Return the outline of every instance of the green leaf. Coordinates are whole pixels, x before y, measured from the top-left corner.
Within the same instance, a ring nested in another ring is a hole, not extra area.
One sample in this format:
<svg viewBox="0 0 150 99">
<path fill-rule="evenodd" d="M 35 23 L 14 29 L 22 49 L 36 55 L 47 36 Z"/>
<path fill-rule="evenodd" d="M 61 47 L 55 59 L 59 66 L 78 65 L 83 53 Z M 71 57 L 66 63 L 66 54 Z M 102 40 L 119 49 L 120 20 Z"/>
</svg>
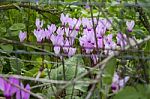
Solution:
<svg viewBox="0 0 150 99">
<path fill-rule="evenodd" d="M 148 41 L 146 42 L 145 51 L 150 51 L 150 41 Z"/>
<path fill-rule="evenodd" d="M 126 87 L 117 94 L 112 98 L 115 99 L 143 99 L 139 97 L 141 97 L 141 96 L 135 89 L 134 87 Z"/>
<path fill-rule="evenodd" d="M 31 77 L 35 77 L 37 74 L 39 70 L 39 68 L 35 67 L 34 68 L 27 71 L 23 71 L 26 73 L 23 75 Z"/>
<path fill-rule="evenodd" d="M 24 64 L 20 59 L 16 57 L 12 57 L 10 60 L 10 64 L 11 68 L 14 73 L 21 73 L 21 69 L 25 68 L 24 67 Z"/>
<path fill-rule="evenodd" d="M 2 50 L 3 49 L 5 51 L 13 51 L 13 46 L 9 44 L 5 45 L 1 44 L 0 46 Z"/>
<path fill-rule="evenodd" d="M 16 23 L 12 25 L 9 29 L 13 31 L 16 30 L 20 30 L 25 29 L 25 24 L 21 23 Z"/>
<path fill-rule="evenodd" d="M 79 75 L 84 72 L 86 72 L 85 68 L 81 67 L 83 65 L 83 61 L 81 57 L 73 56 L 75 57 L 72 57 L 64 61 L 65 65 L 65 72 L 66 80 L 71 80 L 75 75 L 77 63 L 77 59 L 78 61 L 77 75 Z M 56 79 L 63 80 L 63 65 L 59 65 L 61 66 L 58 66 L 58 68 L 56 68 L 51 71 L 51 75 L 53 79 Z"/>
<path fill-rule="evenodd" d="M 103 79 L 105 84 L 111 84 L 112 78 L 114 74 L 115 68 L 117 63 L 115 58 L 113 58 L 108 62 L 106 63 L 106 67 L 104 72 Z"/>
<path fill-rule="evenodd" d="M 6 28 L 4 27 L 0 27 L 0 31 L 1 33 L 5 33 L 6 32 Z"/>
</svg>

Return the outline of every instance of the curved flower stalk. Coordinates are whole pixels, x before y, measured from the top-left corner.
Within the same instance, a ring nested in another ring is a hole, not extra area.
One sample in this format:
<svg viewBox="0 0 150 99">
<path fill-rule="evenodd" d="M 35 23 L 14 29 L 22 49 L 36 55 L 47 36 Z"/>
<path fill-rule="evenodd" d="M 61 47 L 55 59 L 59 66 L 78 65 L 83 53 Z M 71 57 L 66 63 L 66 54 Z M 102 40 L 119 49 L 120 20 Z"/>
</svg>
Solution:
<svg viewBox="0 0 150 99">
<path fill-rule="evenodd" d="M 20 42 L 23 42 L 27 37 L 27 33 L 25 32 L 20 31 L 19 36 Z"/>
<path fill-rule="evenodd" d="M 125 85 L 129 79 L 131 77 L 127 76 L 125 78 L 121 79 L 117 73 L 115 71 L 113 78 L 111 86 L 112 92 L 115 93 L 122 89 Z"/>
<path fill-rule="evenodd" d="M 132 32 L 132 30 L 135 24 L 134 20 L 130 20 L 132 21 L 126 21 L 126 24 L 128 32 Z"/>
</svg>

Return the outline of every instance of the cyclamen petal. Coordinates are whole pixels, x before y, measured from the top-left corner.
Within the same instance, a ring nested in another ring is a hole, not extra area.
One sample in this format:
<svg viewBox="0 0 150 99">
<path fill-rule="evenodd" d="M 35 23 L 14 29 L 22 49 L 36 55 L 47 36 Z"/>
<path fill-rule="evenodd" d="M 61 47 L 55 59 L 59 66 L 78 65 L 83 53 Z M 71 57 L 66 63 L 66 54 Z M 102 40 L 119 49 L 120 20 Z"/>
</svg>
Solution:
<svg viewBox="0 0 150 99">
<path fill-rule="evenodd" d="M 130 20 L 132 21 L 126 21 L 126 25 L 129 32 L 132 32 L 132 30 L 135 24 L 134 20 Z"/>
<path fill-rule="evenodd" d="M 45 35 L 44 30 L 34 30 L 34 35 L 36 36 L 37 42 L 42 42 L 42 41 L 45 37 Z"/>
<path fill-rule="evenodd" d="M 25 92 L 24 90 L 18 89 L 18 90 L 16 94 L 16 99 L 29 99 L 30 97 L 30 93 Z M 20 84 L 21 88 L 24 88 L 25 90 L 30 91 L 30 85 L 28 83 L 25 88 L 24 87 L 24 85 L 22 83 Z"/>
<path fill-rule="evenodd" d="M 69 48 L 68 57 L 69 57 L 73 56 L 76 52 L 76 48 L 71 48 L 73 47 Z"/>
<path fill-rule="evenodd" d="M 76 25 L 75 23 L 75 27 L 76 31 L 79 31 L 80 30 L 81 20 L 82 19 L 78 19 Z"/>
<path fill-rule="evenodd" d="M 60 19 L 62 23 L 62 25 L 66 25 L 68 21 L 69 16 L 67 15 L 65 16 L 62 12 Z"/>
<path fill-rule="evenodd" d="M 4 79 L 0 77 L 0 90 L 4 91 L 5 89 L 4 83 Z"/>
<path fill-rule="evenodd" d="M 30 98 L 30 94 L 22 90 L 21 89 L 22 99 L 29 99 Z M 28 83 L 25 88 L 26 90 L 30 91 L 30 85 Z M 22 85 L 23 85 L 23 84 L 22 83 Z M 23 86 L 23 88 L 24 88 L 24 87 Z"/>
<path fill-rule="evenodd" d="M 54 46 L 54 51 L 57 56 L 60 52 L 60 47 L 58 46 Z"/>
<path fill-rule="evenodd" d="M 89 19 L 87 18 L 82 18 L 82 22 L 83 28 L 86 28 L 89 21 Z"/>
<path fill-rule="evenodd" d="M 57 32 L 57 35 L 62 36 L 64 35 L 64 30 L 60 27 L 59 27 L 56 32 Z"/>
<path fill-rule="evenodd" d="M 118 82 L 119 78 L 119 76 L 115 71 L 112 82 Z"/>
<path fill-rule="evenodd" d="M 75 19 L 69 18 L 68 19 L 68 23 L 70 31 L 71 29 L 72 31 L 74 27 L 77 22 L 77 19 L 73 18 Z"/>
<path fill-rule="evenodd" d="M 47 25 L 48 30 L 50 34 L 54 33 L 56 31 L 56 27 L 55 24 L 51 24 L 51 26 L 49 25 Z"/>
<path fill-rule="evenodd" d="M 68 53 L 70 45 L 68 39 L 66 39 L 64 45 L 63 49 L 64 53 Z"/>
<path fill-rule="evenodd" d="M 119 91 L 119 85 L 116 83 L 112 83 L 111 88 L 113 93 L 115 93 Z"/>
<path fill-rule="evenodd" d="M 123 88 L 129 79 L 129 76 L 124 77 L 126 78 L 120 79 L 119 75 L 115 72 L 114 75 L 111 86 L 112 91 L 115 93 L 119 91 L 119 90 Z"/>
<path fill-rule="evenodd" d="M 26 39 L 27 35 L 27 33 L 25 32 L 20 31 L 19 36 L 20 42 L 22 42 Z"/>
<path fill-rule="evenodd" d="M 123 88 L 124 87 L 126 82 L 128 81 L 130 77 L 128 76 L 124 77 L 126 78 L 120 80 L 119 83 L 120 88 Z"/>
<path fill-rule="evenodd" d="M 19 85 L 19 80 L 13 77 L 11 77 L 10 76 L 9 81 L 14 84 Z M 11 89 L 10 93 L 13 94 L 19 89 L 14 86 L 11 86 L 11 88 L 10 91 Z"/>
<path fill-rule="evenodd" d="M 25 93 L 24 97 L 25 95 L 25 99 L 29 99 L 30 98 L 30 94 L 25 92 L 24 95 Z M 30 91 L 30 85 L 28 83 L 25 88 L 26 90 Z"/>
<path fill-rule="evenodd" d="M 103 38 L 102 37 L 98 37 L 97 41 L 98 45 L 98 48 L 103 48 Z"/>
<path fill-rule="evenodd" d="M 35 23 L 37 28 L 37 29 L 41 29 L 42 27 L 44 22 L 43 21 L 39 21 L 41 20 L 37 18 Z"/>
<path fill-rule="evenodd" d="M 45 31 L 44 31 L 46 39 L 48 39 L 49 40 L 51 36 L 51 32 L 49 30 L 45 29 Z"/>
<path fill-rule="evenodd" d="M 127 44 L 127 40 L 126 42 L 127 38 L 126 35 L 121 33 L 118 33 L 116 38 L 117 40 L 117 44 L 123 49 Z"/>
<path fill-rule="evenodd" d="M 17 90 L 18 90 L 15 86 L 11 85 L 11 83 L 17 85 L 19 84 L 19 80 L 13 77 L 10 77 L 8 81 L 8 83 L 4 78 L 0 77 L 0 90 L 2 90 L 5 97 L 8 98 L 9 98 L 15 94 Z"/>
</svg>

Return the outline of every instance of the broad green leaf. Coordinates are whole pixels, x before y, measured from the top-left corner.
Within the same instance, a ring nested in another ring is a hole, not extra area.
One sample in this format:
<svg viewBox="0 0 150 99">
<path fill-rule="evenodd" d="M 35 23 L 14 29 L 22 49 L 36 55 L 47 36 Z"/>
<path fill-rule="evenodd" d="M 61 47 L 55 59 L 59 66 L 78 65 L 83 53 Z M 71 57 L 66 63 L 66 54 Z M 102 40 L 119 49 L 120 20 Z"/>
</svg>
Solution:
<svg viewBox="0 0 150 99">
<path fill-rule="evenodd" d="M 25 29 L 25 24 L 21 23 L 16 23 L 12 25 L 9 29 L 13 31 L 16 30 L 20 30 Z"/>
<path fill-rule="evenodd" d="M 142 96 L 136 91 L 137 90 L 133 87 L 126 87 L 118 93 L 112 98 L 115 99 L 142 99 L 140 97 Z"/>
<path fill-rule="evenodd" d="M 32 69 L 27 71 L 23 71 L 26 73 L 24 74 L 25 76 L 36 77 L 37 74 L 39 70 L 39 68 L 35 67 Z"/>
<path fill-rule="evenodd" d="M 115 68 L 117 64 L 115 63 L 117 63 L 115 58 L 113 58 L 108 62 L 106 63 L 106 67 L 103 75 L 103 79 L 105 84 L 111 84 L 112 78 L 114 74 Z"/>
<path fill-rule="evenodd" d="M 21 71 L 24 67 L 24 63 L 18 58 L 16 57 L 12 57 L 10 60 L 10 64 L 11 68 L 14 73 L 21 73 Z"/>
<path fill-rule="evenodd" d="M 78 61 L 77 75 L 79 75 L 84 72 L 86 72 L 86 70 L 82 67 L 83 63 L 83 61 L 81 57 L 80 58 L 76 56 L 74 56 L 64 61 L 65 65 L 64 68 L 65 66 L 65 72 L 66 80 L 70 80 L 74 78 L 76 71 L 77 61 L 78 59 Z M 63 80 L 63 65 L 59 65 L 61 66 L 58 66 L 58 68 L 56 68 L 51 71 L 51 75 L 53 79 L 56 79 Z"/>
<path fill-rule="evenodd" d="M 5 51 L 12 51 L 13 50 L 13 46 L 9 44 L 5 45 L 1 44 L 0 46 L 2 50 L 3 49 Z"/>
<path fill-rule="evenodd" d="M 4 27 L 0 27 L 0 33 L 2 33 L 6 32 L 6 28 Z"/>
<path fill-rule="evenodd" d="M 145 51 L 150 51 L 150 41 L 148 41 L 146 42 Z"/>
</svg>

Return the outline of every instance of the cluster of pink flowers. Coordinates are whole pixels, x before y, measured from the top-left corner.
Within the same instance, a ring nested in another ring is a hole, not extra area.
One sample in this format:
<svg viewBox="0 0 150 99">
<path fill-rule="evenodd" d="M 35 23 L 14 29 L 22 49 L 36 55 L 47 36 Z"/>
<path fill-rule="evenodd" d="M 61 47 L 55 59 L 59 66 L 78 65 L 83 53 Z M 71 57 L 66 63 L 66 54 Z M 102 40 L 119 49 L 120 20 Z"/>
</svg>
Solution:
<svg viewBox="0 0 150 99">
<path fill-rule="evenodd" d="M 110 55 L 115 52 L 114 51 L 110 49 L 115 49 L 117 48 L 124 49 L 127 44 L 127 35 L 121 32 L 119 32 L 116 34 L 110 33 L 112 23 L 113 23 L 111 19 L 101 19 L 97 20 L 95 17 L 93 20 L 90 18 L 80 18 L 78 19 L 69 17 L 68 15 L 64 15 L 63 12 L 60 17 L 60 20 L 62 24 L 62 25 L 58 27 L 57 28 L 55 24 L 47 25 L 47 28 L 43 28 L 43 26 L 44 22 L 39 19 L 36 19 L 35 26 L 36 24 L 36 29 L 34 30 L 34 34 L 37 40 L 37 42 L 41 43 L 47 40 L 48 41 L 49 41 L 53 44 L 54 48 L 53 49 L 56 55 L 59 55 L 60 53 L 64 53 L 68 55 L 68 57 L 69 57 L 73 56 L 76 52 L 77 49 L 75 48 L 74 44 L 76 40 L 78 40 L 77 43 L 79 42 L 79 46 L 82 47 L 82 53 L 89 54 L 90 54 L 94 64 L 96 64 L 98 61 L 97 50 L 95 49 L 103 49 L 105 55 Z M 129 78 L 128 76 L 123 79 L 120 79 L 119 75 L 116 73 L 115 72 L 111 87 L 113 92 L 117 92 L 122 88 L 123 88 L 125 84 L 128 80 Z M 131 33 L 135 24 L 135 23 L 132 19 L 131 21 L 126 21 L 126 30 Z M 19 35 L 20 41 L 21 42 L 23 42 L 27 36 L 26 37 L 26 32 L 22 32 L 22 30 Z M 94 31 L 93 27 L 93 23 L 96 26 Z M 108 32 L 109 30 L 109 34 Z"/>
<path fill-rule="evenodd" d="M 11 99 L 14 94 L 16 94 L 16 99 L 29 99 L 30 98 L 30 94 L 20 89 L 13 85 L 14 84 L 21 87 L 22 88 L 23 88 L 29 91 L 30 91 L 30 86 L 28 83 L 25 88 L 24 87 L 24 85 L 20 82 L 19 81 L 19 80 L 13 77 L 10 77 L 7 82 L 4 78 L 0 77 L 0 90 L 2 90 L 4 95 L 6 99 Z"/>
<path fill-rule="evenodd" d="M 62 26 L 58 27 L 57 28 L 55 24 L 47 25 L 47 28 L 43 28 L 43 26 L 44 22 L 39 19 L 36 19 L 35 26 L 36 24 L 36 29 L 34 30 L 34 34 L 37 40 L 37 42 L 43 42 L 47 39 L 49 41 L 51 41 L 54 47 L 54 51 L 56 55 L 59 55 L 60 53 L 64 53 L 68 55 L 68 57 L 69 57 L 73 56 L 76 52 L 76 48 L 74 46 L 75 39 L 79 40 L 80 45 L 83 49 L 81 50 L 87 54 L 91 54 L 91 57 L 93 60 L 95 64 L 97 60 L 98 59 L 96 55 L 94 55 L 94 52 L 96 48 L 104 49 L 104 53 L 105 55 L 109 55 L 113 53 L 113 51 L 111 50 L 106 50 L 109 49 L 114 49 L 118 47 L 120 47 L 122 50 L 127 44 L 127 36 L 124 34 L 120 32 L 116 35 L 116 42 L 113 40 L 115 35 L 111 33 L 112 34 L 108 34 L 107 31 L 109 31 L 111 28 L 112 21 L 110 18 L 109 20 L 105 19 L 101 19 L 97 20 L 95 17 L 93 20 L 88 18 L 84 18 L 80 19 L 72 18 L 67 15 L 61 14 L 60 20 L 62 24 Z M 131 21 L 127 21 L 126 23 L 128 32 L 132 32 L 132 30 L 135 24 L 133 20 Z M 20 32 L 19 36 L 20 40 L 20 42 L 23 42 L 25 40 L 26 36 L 26 32 Z M 93 21 L 96 26 L 96 27 L 95 31 L 93 30 Z M 78 39 L 77 37 L 78 34 Z M 80 32 L 80 36 L 79 34 Z"/>
</svg>

